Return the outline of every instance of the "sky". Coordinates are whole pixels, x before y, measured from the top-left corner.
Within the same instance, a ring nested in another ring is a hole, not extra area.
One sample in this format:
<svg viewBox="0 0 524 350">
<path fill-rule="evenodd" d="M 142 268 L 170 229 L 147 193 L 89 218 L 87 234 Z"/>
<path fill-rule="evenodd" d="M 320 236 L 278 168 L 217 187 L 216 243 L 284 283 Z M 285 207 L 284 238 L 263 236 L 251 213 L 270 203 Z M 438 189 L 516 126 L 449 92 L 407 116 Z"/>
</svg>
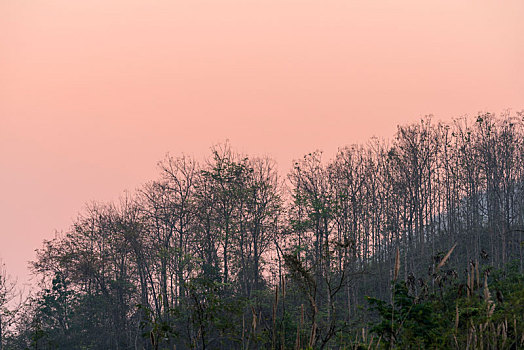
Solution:
<svg viewBox="0 0 524 350">
<path fill-rule="evenodd" d="M 156 165 L 168 152 L 173 155 L 187 154 L 202 159 L 209 155 L 211 145 L 229 140 L 237 152 L 274 157 L 284 174 L 294 159 L 319 148 L 330 158 L 340 146 L 366 142 L 371 136 L 392 137 L 398 124 L 410 123 L 430 114 L 443 121 L 484 111 L 496 112 L 524 109 L 524 1 L 518 0 L 495 1 L 417 0 L 109 0 L 0 0 L 0 257 L 11 276 L 22 285 L 31 282 L 27 266 L 44 239 L 54 238 L 55 232 L 66 232 L 87 201 L 116 201 L 119 196 L 156 177 Z"/>
</svg>

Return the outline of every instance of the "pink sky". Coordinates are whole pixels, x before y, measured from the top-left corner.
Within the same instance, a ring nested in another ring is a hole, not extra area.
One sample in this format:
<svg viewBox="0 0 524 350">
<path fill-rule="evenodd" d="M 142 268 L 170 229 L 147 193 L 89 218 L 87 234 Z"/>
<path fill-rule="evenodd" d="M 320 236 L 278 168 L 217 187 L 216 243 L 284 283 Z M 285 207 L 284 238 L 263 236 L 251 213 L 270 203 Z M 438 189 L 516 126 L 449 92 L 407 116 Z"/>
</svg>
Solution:
<svg viewBox="0 0 524 350">
<path fill-rule="evenodd" d="M 495 1 L 319 0 L 185 0 L 85 0 L 0 0 L 0 256 L 10 273 L 22 282 L 28 281 L 27 264 L 43 240 L 68 227 L 87 200 L 113 201 L 126 189 L 131 191 L 156 175 L 156 163 L 166 152 L 204 157 L 212 144 L 229 139 L 237 151 L 273 156 L 285 172 L 293 159 L 318 148 L 331 157 L 339 146 L 365 141 L 372 136 L 392 137 L 397 124 L 410 122 L 430 113 L 443 120 L 480 111 L 500 112 L 507 108 L 524 109 L 524 2 L 520 0 Z"/>
</svg>

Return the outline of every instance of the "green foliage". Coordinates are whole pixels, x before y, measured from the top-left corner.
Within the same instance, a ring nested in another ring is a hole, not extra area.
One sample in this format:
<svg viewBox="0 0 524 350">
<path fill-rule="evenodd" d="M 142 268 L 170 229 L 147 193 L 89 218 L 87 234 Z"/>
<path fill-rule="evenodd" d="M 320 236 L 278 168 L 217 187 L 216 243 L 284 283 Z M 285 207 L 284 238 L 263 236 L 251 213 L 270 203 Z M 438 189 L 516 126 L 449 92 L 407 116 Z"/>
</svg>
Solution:
<svg viewBox="0 0 524 350">
<path fill-rule="evenodd" d="M 178 333 L 173 320 L 180 315 L 177 309 L 171 309 L 162 316 L 164 317 L 156 317 L 155 313 L 148 307 L 138 303 L 137 308 L 139 312 L 141 312 L 144 317 L 140 322 L 140 327 L 142 331 L 142 335 L 146 340 L 150 342 L 153 349 L 161 349 L 163 345 L 166 345 L 178 338 Z"/>
<path fill-rule="evenodd" d="M 518 267 L 513 262 L 507 269 L 494 272 L 487 290 L 484 286 L 475 286 L 470 296 L 463 293 L 464 285 L 460 283 L 453 283 L 444 288 L 444 292 L 431 294 L 422 300 L 410 293 L 409 289 L 404 282 L 396 283 L 393 288 L 393 303 L 376 298 L 367 297 L 371 309 L 378 314 L 378 320 L 371 323 L 371 331 L 383 340 L 382 346 L 388 348 L 422 348 L 429 349 L 452 348 L 472 348 L 513 349 L 524 345 L 524 275 L 518 272 Z"/>
<path fill-rule="evenodd" d="M 393 303 L 388 303 L 380 299 L 368 297 L 368 301 L 371 306 L 371 309 L 377 311 L 380 317 L 380 321 L 372 326 L 371 331 L 382 337 L 386 342 L 400 346 L 414 345 L 421 346 L 427 346 L 431 344 L 436 335 L 435 331 L 437 324 L 437 317 L 434 313 L 431 303 L 417 301 L 415 297 L 409 294 L 408 288 L 404 282 L 399 282 L 394 285 L 393 290 Z"/>
</svg>

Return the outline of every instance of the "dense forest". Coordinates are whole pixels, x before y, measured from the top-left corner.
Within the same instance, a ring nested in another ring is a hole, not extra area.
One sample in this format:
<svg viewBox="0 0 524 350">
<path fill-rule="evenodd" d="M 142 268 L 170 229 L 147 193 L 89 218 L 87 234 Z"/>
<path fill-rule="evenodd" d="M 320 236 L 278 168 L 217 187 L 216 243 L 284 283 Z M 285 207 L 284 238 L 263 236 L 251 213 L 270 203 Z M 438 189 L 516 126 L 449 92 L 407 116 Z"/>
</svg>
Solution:
<svg viewBox="0 0 524 350">
<path fill-rule="evenodd" d="M 508 112 L 498 116 L 486 113 L 445 123 L 426 118 L 415 124 L 400 126 L 391 140 L 372 139 L 365 144 L 340 148 L 334 158 L 326 161 L 319 150 L 295 161 L 289 173 L 282 177 L 272 159 L 238 154 L 228 143 L 214 146 L 208 159 L 200 163 L 188 156 L 168 156 L 159 163 L 159 177 L 113 203 L 90 203 L 67 231 L 44 242 L 30 266 L 40 285 L 19 305 L 9 301 L 15 292 L 4 271 L 0 280 L 0 349 L 353 349 L 398 348 L 515 349 L 524 347 L 524 277 L 523 273 L 524 193 L 524 114 Z"/>
</svg>

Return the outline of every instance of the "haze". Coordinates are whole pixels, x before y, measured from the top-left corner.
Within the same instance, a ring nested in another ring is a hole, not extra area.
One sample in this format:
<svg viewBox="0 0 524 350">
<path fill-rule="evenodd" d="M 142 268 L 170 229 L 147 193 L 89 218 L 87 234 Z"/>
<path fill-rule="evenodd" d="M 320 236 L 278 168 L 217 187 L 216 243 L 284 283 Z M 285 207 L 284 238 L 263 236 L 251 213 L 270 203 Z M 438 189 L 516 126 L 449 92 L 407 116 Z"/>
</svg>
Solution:
<svg viewBox="0 0 524 350">
<path fill-rule="evenodd" d="M 524 83 L 524 1 L 307 1 L 303 0 L 253 1 L 132 1 L 0 0 L 0 256 L 10 273 L 23 282 L 28 282 L 27 261 L 34 258 L 34 251 L 57 230 L 64 232 L 89 200 L 110 201 L 156 176 L 156 164 L 167 152 L 205 157 L 213 144 L 229 139 L 235 149 L 251 154 L 268 154 L 276 159 L 282 172 L 288 171 L 291 160 L 316 149 L 323 149 L 329 158 L 340 146 L 367 141 L 371 136 L 392 137 L 398 124 L 404 124 L 430 113 L 443 120 L 480 111 L 500 112 L 506 109 L 523 109 Z"/>
</svg>

